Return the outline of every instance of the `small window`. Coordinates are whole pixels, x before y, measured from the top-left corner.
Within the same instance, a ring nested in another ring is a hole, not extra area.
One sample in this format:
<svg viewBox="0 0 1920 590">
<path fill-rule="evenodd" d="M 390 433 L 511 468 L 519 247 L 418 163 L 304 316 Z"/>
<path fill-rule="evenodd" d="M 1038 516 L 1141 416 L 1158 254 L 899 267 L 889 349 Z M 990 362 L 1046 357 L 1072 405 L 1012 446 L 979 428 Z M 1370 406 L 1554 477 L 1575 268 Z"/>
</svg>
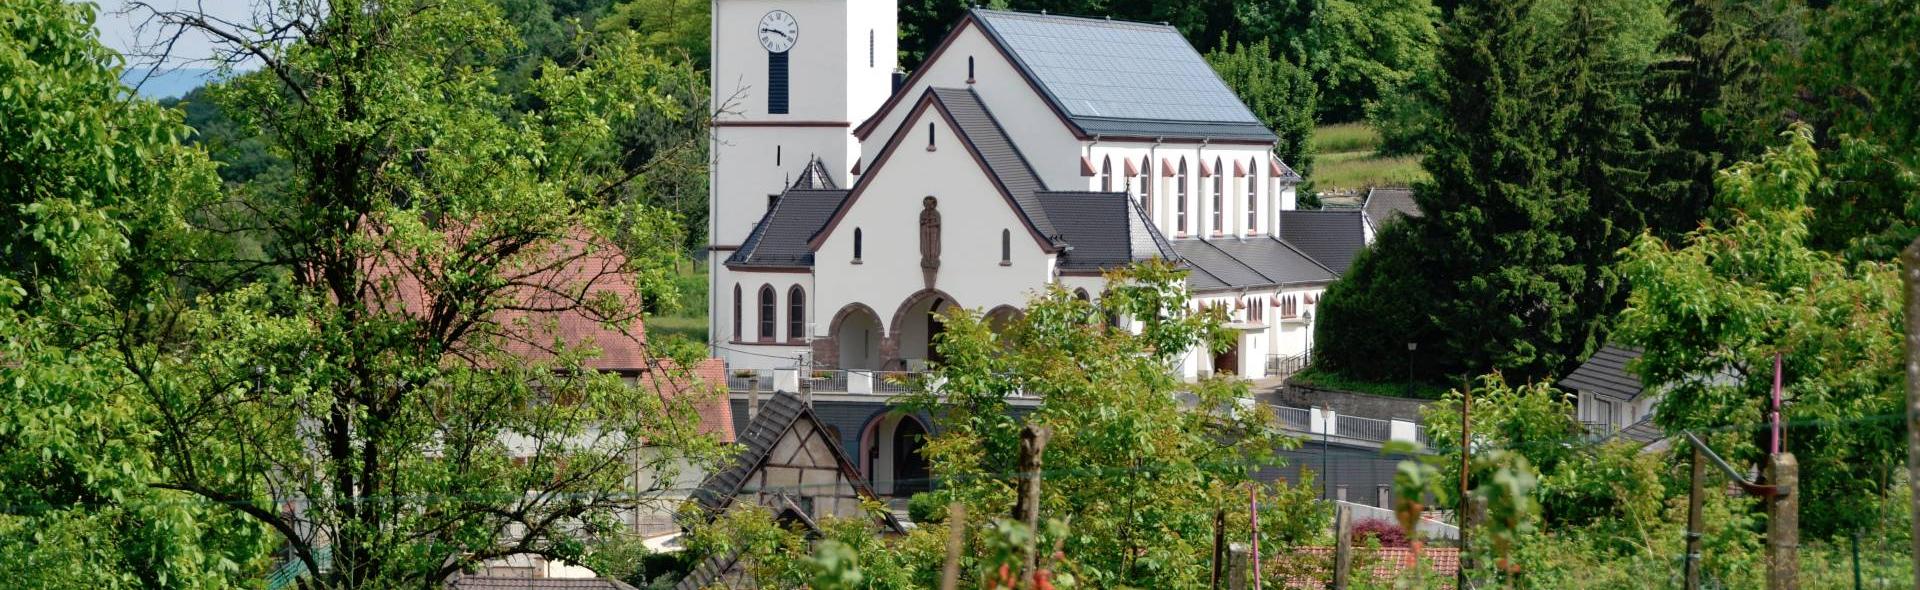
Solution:
<svg viewBox="0 0 1920 590">
<path fill-rule="evenodd" d="M 1111 157 L 1106 155 L 1103 160 L 1100 176 L 1100 192 L 1112 192 L 1113 177 Z"/>
<path fill-rule="evenodd" d="M 1139 177 L 1141 196 L 1141 203 L 1144 211 L 1151 217 L 1153 211 L 1153 192 L 1151 157 L 1143 157 L 1140 170 Z"/>
<path fill-rule="evenodd" d="M 1178 165 L 1175 176 L 1175 185 L 1176 192 L 1174 196 L 1176 200 L 1175 221 L 1176 231 L 1181 234 L 1186 234 L 1188 229 L 1188 207 L 1187 164 L 1183 156 Z"/>
<path fill-rule="evenodd" d="M 967 82 L 972 84 L 975 80 L 975 61 L 973 56 L 968 56 L 967 77 Z"/>
<path fill-rule="evenodd" d="M 863 240 L 862 229 L 855 227 L 853 234 L 853 261 L 857 263 L 861 261 L 863 250 Z"/>
<path fill-rule="evenodd" d="M 776 167 L 781 166 L 783 162 L 783 145 L 776 145 L 776 157 L 775 159 Z"/>
<path fill-rule="evenodd" d="M 806 312 L 804 291 L 799 285 L 795 285 L 789 290 L 788 311 L 788 339 L 794 341 L 805 340 L 805 322 Z"/>
<path fill-rule="evenodd" d="M 936 149 L 935 138 L 935 124 L 930 121 L 927 125 L 927 150 L 931 151 Z"/>
<path fill-rule="evenodd" d="M 759 309 L 758 338 L 762 341 L 772 341 L 775 337 L 777 308 L 776 293 L 770 285 L 763 285 L 759 292 Z"/>
<path fill-rule="evenodd" d="M 1214 164 L 1211 206 L 1211 220 L 1213 233 L 1217 235 L 1222 233 L 1224 228 L 1224 212 L 1223 214 L 1225 174 L 1221 166 L 1221 160 L 1217 158 Z"/>
<path fill-rule="evenodd" d="M 1001 237 L 1001 264 L 1006 265 L 1010 264 L 1011 241 L 1010 236 L 1010 230 L 1003 229 Z"/>
<path fill-rule="evenodd" d="M 874 29 L 870 29 L 869 34 L 869 68 L 875 67 L 876 61 L 876 35 Z"/>
<path fill-rule="evenodd" d="M 741 285 L 735 284 L 733 291 L 733 312 L 732 335 L 733 340 L 738 341 L 741 339 L 742 331 L 742 314 L 743 310 Z"/>
</svg>

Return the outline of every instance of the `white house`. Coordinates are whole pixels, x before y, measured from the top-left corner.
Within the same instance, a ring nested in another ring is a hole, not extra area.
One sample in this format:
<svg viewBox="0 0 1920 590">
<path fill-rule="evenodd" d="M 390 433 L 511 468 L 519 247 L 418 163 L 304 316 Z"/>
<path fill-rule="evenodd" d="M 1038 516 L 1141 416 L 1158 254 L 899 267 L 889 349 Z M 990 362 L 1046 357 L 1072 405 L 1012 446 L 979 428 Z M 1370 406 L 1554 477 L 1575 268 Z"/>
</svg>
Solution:
<svg viewBox="0 0 1920 590">
<path fill-rule="evenodd" d="M 1311 347 L 1311 316 L 1321 294 L 1364 243 L 1368 224 L 1358 214 L 1294 211 L 1297 175 L 1273 153 L 1277 136 L 1258 121 L 1176 30 L 1164 25 L 978 9 L 970 10 L 911 77 L 895 77 L 895 4 L 875 1 L 716 0 L 713 7 L 713 90 L 722 112 L 712 126 L 710 342 L 732 368 L 824 367 L 913 371 L 933 359 L 928 344 L 940 328 L 928 315 L 953 305 L 1008 316 L 1049 284 L 1099 298 L 1104 270 L 1155 257 L 1185 265 L 1194 306 L 1225 306 L 1241 334 L 1235 349 L 1219 355 L 1190 354 L 1185 375 L 1222 371 L 1259 378 L 1269 357 L 1303 354 Z"/>
</svg>

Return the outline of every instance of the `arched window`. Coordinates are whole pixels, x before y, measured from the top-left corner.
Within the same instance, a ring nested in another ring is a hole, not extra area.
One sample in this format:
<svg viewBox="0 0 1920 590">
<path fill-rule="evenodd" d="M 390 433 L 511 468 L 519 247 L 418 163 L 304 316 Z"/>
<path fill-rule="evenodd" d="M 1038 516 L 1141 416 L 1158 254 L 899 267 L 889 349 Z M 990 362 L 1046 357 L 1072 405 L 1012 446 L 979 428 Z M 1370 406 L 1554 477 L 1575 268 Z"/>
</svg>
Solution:
<svg viewBox="0 0 1920 590">
<path fill-rule="evenodd" d="M 806 316 L 805 293 L 801 286 L 797 285 L 790 287 L 788 305 L 788 339 L 792 341 L 805 340 L 805 320 Z"/>
<path fill-rule="evenodd" d="M 777 314 L 777 297 L 773 288 L 769 285 L 763 285 L 759 292 L 759 309 L 758 338 L 762 341 L 772 341 L 775 337 Z"/>
<path fill-rule="evenodd" d="M 931 151 L 935 149 L 935 125 L 932 121 L 927 124 L 928 136 L 927 134 L 928 139 L 927 150 Z"/>
<path fill-rule="evenodd" d="M 1001 237 L 1001 265 L 1010 265 L 1011 261 L 1010 259 L 1011 247 L 1010 230 L 1003 229 Z"/>
<path fill-rule="evenodd" d="M 1248 173 L 1244 180 L 1246 205 L 1246 230 L 1248 234 L 1258 233 L 1258 200 L 1257 193 L 1258 177 L 1257 160 L 1248 162 Z"/>
<path fill-rule="evenodd" d="M 1224 224 L 1224 216 L 1223 212 L 1224 198 L 1225 171 L 1221 168 L 1221 160 L 1217 158 L 1213 168 L 1213 181 L 1211 205 L 1211 216 L 1212 230 L 1215 235 L 1222 233 Z"/>
<path fill-rule="evenodd" d="M 975 80 L 975 61 L 973 56 L 968 56 L 967 78 L 967 82 L 972 84 Z"/>
<path fill-rule="evenodd" d="M 1110 156 L 1104 156 L 1100 176 L 1100 192 L 1112 192 L 1113 176 L 1111 158 Z"/>
<path fill-rule="evenodd" d="M 1176 191 L 1174 198 L 1176 199 L 1175 220 L 1176 231 L 1180 234 L 1186 234 L 1188 229 L 1188 208 L 1187 163 L 1183 156 L 1179 162 L 1175 177 Z"/>
<path fill-rule="evenodd" d="M 1143 157 L 1141 164 L 1139 178 L 1142 208 L 1150 217 L 1153 211 L 1153 193 L 1151 157 Z"/>
<path fill-rule="evenodd" d="M 857 263 L 861 262 L 863 250 L 863 242 L 862 229 L 855 227 L 853 234 L 853 262 Z"/>
<path fill-rule="evenodd" d="M 1077 288 L 1074 293 L 1074 297 L 1078 300 L 1084 302 L 1090 301 L 1090 295 L 1088 291 L 1083 288 Z"/>
<path fill-rule="evenodd" d="M 742 291 L 740 285 L 736 284 L 733 289 L 733 308 L 732 337 L 734 341 L 740 341 L 742 333 L 742 313 L 743 309 L 742 298 Z"/>
</svg>

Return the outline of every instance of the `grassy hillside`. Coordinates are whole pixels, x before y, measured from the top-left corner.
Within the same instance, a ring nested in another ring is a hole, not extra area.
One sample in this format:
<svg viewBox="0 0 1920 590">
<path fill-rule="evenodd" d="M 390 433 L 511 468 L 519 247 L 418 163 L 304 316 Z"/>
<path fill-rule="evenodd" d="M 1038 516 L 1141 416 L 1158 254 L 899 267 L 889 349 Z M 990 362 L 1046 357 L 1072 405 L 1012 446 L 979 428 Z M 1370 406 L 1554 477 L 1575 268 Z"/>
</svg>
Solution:
<svg viewBox="0 0 1920 590">
<path fill-rule="evenodd" d="M 1377 152 L 1380 142 L 1379 132 L 1363 122 L 1321 126 L 1315 129 L 1312 142 L 1316 156 L 1316 166 L 1312 180 L 1316 189 L 1323 192 L 1360 191 L 1371 186 L 1404 186 L 1427 178 L 1414 156 L 1382 157 Z"/>
</svg>

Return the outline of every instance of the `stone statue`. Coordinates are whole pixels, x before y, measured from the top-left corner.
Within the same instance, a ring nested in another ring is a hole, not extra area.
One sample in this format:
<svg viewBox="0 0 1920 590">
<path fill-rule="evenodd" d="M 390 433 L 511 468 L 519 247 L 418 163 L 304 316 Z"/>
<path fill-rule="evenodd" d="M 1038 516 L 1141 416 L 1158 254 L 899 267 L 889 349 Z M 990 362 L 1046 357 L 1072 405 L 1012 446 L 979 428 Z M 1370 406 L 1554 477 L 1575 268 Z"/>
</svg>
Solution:
<svg viewBox="0 0 1920 590">
<path fill-rule="evenodd" d="M 933 271 L 938 269 L 940 264 L 941 244 L 941 215 L 937 210 L 937 199 L 932 196 L 928 196 L 923 199 L 923 209 L 919 216 L 920 236 L 921 268 L 925 271 Z"/>
</svg>

